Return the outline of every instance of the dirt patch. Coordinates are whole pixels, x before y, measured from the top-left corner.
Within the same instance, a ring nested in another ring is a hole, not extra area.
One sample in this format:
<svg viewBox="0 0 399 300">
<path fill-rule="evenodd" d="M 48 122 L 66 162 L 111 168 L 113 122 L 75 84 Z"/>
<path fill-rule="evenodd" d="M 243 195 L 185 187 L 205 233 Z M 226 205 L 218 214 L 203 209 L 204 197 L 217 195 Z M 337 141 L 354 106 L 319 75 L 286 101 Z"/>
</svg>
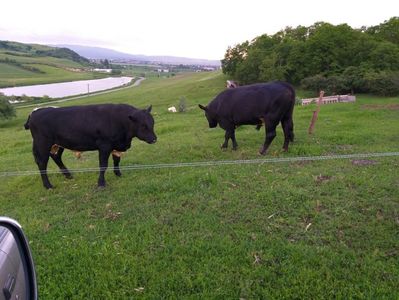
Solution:
<svg viewBox="0 0 399 300">
<path fill-rule="evenodd" d="M 322 174 L 319 175 L 314 177 L 316 183 L 320 184 L 321 183 L 330 181 L 332 178 L 332 176 L 326 175 L 320 175 Z"/>
<path fill-rule="evenodd" d="M 362 109 L 373 110 L 379 110 L 383 109 L 394 110 L 399 110 L 399 104 L 365 104 L 361 106 Z"/>
<path fill-rule="evenodd" d="M 360 160 L 353 160 L 351 161 L 353 165 L 362 166 L 370 165 L 374 165 L 377 164 L 377 161 L 371 160 L 362 159 Z"/>
</svg>

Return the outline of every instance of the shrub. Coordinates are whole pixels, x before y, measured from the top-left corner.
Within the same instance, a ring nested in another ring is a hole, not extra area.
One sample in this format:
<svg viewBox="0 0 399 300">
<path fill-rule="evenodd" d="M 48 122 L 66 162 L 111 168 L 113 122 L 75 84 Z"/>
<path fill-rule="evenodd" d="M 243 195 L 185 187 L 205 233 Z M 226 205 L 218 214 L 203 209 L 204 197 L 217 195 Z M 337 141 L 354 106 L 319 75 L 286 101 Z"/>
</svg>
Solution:
<svg viewBox="0 0 399 300">
<path fill-rule="evenodd" d="M 4 95 L 0 93 L 0 120 L 5 119 L 10 119 L 16 116 L 15 108 L 11 105 Z"/>
<path fill-rule="evenodd" d="M 389 96 L 395 96 L 399 95 L 399 72 L 390 72 L 385 71 L 381 72 L 370 72 L 366 74 L 366 82 L 367 88 L 369 92 L 376 95 Z"/>
<path fill-rule="evenodd" d="M 186 98 L 184 96 L 180 98 L 178 106 L 178 112 L 186 112 L 187 110 Z"/>
<path fill-rule="evenodd" d="M 314 76 L 308 77 L 302 80 L 301 83 L 302 88 L 306 90 L 314 91 L 316 95 L 317 94 L 318 94 L 320 90 L 326 90 L 327 86 L 327 78 L 321 75 L 316 75 Z"/>
</svg>

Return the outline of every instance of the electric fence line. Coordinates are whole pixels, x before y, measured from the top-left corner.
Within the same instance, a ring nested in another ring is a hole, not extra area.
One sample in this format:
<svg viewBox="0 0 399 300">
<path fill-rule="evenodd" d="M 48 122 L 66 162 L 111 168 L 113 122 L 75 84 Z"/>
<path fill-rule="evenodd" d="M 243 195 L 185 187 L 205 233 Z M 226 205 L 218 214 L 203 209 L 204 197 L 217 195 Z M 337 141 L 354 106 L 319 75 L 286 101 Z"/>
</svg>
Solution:
<svg viewBox="0 0 399 300">
<path fill-rule="evenodd" d="M 194 162 L 167 163 L 151 164 L 137 164 L 124 166 L 120 166 L 120 170 L 128 171 L 131 170 L 139 170 L 162 169 L 173 168 L 196 167 L 216 166 L 233 165 L 266 164 L 275 163 L 313 161 L 318 161 L 340 159 L 360 159 L 380 157 L 394 157 L 399 156 L 399 152 L 386 152 L 382 153 L 369 153 L 347 154 L 335 155 L 313 156 L 290 157 L 280 158 L 265 158 L 259 159 L 237 160 L 200 161 Z M 41 173 L 41 171 L 35 170 L 28 170 L 26 171 L 6 171 L 0 172 L 0 177 L 23 176 L 36 175 Z M 72 173 L 79 173 L 98 172 L 107 168 L 91 167 L 93 168 L 86 168 L 68 169 Z M 47 173 L 50 174 L 59 173 L 59 170 L 48 170 Z M 115 168 L 111 165 L 108 169 L 112 171 Z"/>
</svg>

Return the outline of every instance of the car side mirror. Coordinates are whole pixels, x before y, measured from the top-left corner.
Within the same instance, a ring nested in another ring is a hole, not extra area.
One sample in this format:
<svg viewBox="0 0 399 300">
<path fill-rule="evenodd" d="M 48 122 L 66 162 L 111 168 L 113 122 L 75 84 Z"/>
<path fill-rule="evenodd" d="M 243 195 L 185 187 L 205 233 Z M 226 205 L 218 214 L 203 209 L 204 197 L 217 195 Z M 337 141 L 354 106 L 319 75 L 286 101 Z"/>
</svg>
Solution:
<svg viewBox="0 0 399 300">
<path fill-rule="evenodd" d="M 38 297 L 36 276 L 35 269 L 28 241 L 24 233 L 20 224 L 16 221 L 7 217 L 0 217 L 0 299 L 31 299 L 36 300 Z"/>
</svg>

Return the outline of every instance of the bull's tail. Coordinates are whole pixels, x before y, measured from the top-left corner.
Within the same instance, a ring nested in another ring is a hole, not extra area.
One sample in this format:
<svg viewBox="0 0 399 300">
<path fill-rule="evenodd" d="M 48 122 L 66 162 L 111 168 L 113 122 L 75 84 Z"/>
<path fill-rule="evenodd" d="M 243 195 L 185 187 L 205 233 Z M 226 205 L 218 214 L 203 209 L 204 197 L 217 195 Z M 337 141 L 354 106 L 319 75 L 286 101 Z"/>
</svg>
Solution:
<svg viewBox="0 0 399 300">
<path fill-rule="evenodd" d="M 30 128 L 29 123 L 31 115 L 30 113 L 28 117 L 28 118 L 24 125 L 25 130 L 31 129 Z"/>
</svg>

